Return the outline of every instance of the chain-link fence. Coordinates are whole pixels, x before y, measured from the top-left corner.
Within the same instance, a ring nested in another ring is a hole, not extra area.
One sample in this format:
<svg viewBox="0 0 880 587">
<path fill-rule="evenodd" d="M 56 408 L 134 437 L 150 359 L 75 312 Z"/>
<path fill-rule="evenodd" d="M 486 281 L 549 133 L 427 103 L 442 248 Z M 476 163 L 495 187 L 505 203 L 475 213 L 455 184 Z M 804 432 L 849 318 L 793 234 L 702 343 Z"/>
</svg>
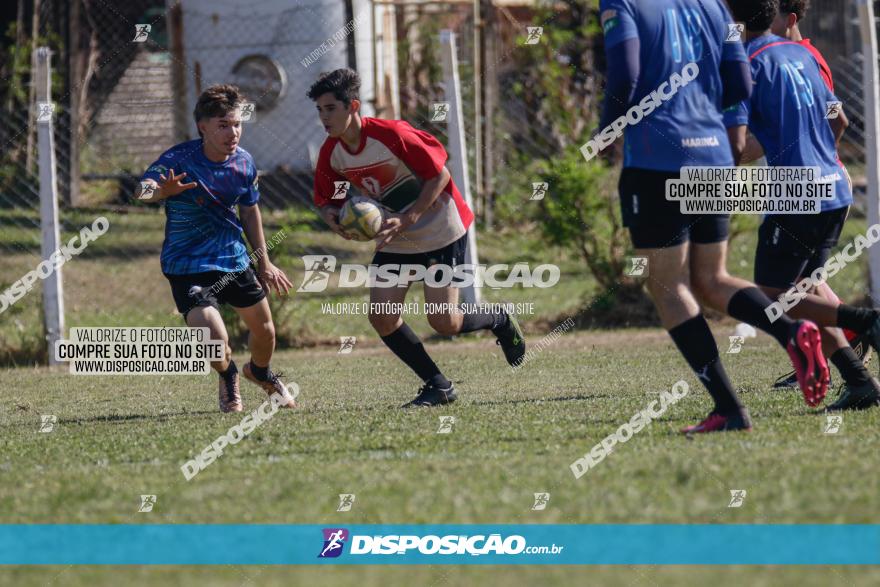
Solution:
<svg viewBox="0 0 880 587">
<path fill-rule="evenodd" d="M 489 226 L 541 210 L 527 204 L 537 170 L 546 162 L 577 150 L 595 123 L 601 95 L 604 56 L 595 0 L 556 3 L 479 2 L 395 0 L 267 0 L 251 6 L 232 0 L 29 0 L 3 25 L 3 56 L 0 92 L 0 262 L 2 291 L 40 263 L 39 185 L 35 118 L 37 111 L 31 77 L 33 50 L 40 45 L 52 48 L 55 153 L 63 242 L 99 216 L 107 216 L 112 228 L 64 269 L 67 324 L 175 324 L 176 317 L 158 262 L 165 227 L 161 208 L 133 203 L 130 198 L 141 172 L 169 146 L 197 136 L 191 114 L 197 94 L 212 83 L 236 83 L 256 105 L 255 118 L 244 127 L 243 144 L 254 156 L 261 172 L 261 193 L 269 235 L 282 228 L 314 229 L 308 238 L 287 238 L 285 253 L 291 256 L 336 249 L 322 241 L 311 203 L 312 171 L 324 133 L 305 91 L 321 72 L 350 65 L 362 74 L 364 114 L 405 119 L 447 141 L 447 125 L 433 120 L 433 104 L 447 100 L 442 76 L 440 31 L 455 32 L 470 186 L 479 218 Z M 815 0 L 802 29 L 827 57 L 852 124 L 840 149 L 864 202 L 865 139 L 861 45 L 854 0 Z M 0 323 L 0 362 L 45 356 L 38 288 L 4 311 Z M 304 338 L 310 333 L 308 323 L 289 308 L 283 310 Z"/>
<path fill-rule="evenodd" d="M 843 103 L 851 125 L 841 139 L 840 150 L 841 159 L 847 166 L 853 179 L 857 206 L 864 210 L 866 183 L 865 175 L 866 147 L 864 84 L 864 56 L 860 34 L 860 25 L 856 2 L 845 0 L 812 0 L 808 12 L 799 27 L 805 38 L 810 38 L 811 42 L 821 51 L 832 71 L 836 95 Z M 880 7 L 880 3 L 875 2 L 875 13 Z"/>
</svg>

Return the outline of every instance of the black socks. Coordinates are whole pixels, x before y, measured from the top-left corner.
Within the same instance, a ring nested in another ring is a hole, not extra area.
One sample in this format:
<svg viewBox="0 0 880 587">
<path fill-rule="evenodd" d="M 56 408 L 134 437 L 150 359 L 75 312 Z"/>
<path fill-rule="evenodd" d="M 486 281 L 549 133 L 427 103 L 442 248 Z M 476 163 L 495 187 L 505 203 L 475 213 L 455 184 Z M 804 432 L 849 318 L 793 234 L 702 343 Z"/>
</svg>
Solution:
<svg viewBox="0 0 880 587">
<path fill-rule="evenodd" d="M 690 366 L 707 389 L 715 402 L 715 411 L 725 414 L 739 410 L 742 406 L 727 376 L 720 359 L 717 346 L 709 326 L 702 315 L 698 315 L 669 330 L 670 336 Z"/>
<path fill-rule="evenodd" d="M 831 355 L 830 359 L 840 373 L 846 383 L 853 386 L 862 385 L 868 382 L 870 377 L 862 362 L 855 353 L 852 348 L 847 346 L 838 350 Z"/>
<path fill-rule="evenodd" d="M 837 326 L 848 329 L 860 334 L 866 332 L 874 323 L 880 314 L 877 310 L 869 308 L 861 308 L 842 304 L 838 307 L 837 316 Z"/>
<path fill-rule="evenodd" d="M 253 374 L 257 379 L 261 381 L 265 381 L 268 377 L 269 366 L 260 367 L 255 364 L 251 358 L 250 365 L 250 369 Z"/>
<path fill-rule="evenodd" d="M 393 353 L 415 372 L 417 376 L 425 382 L 429 381 L 442 387 L 448 386 L 449 382 L 441 373 L 439 369 L 427 353 L 418 337 L 407 324 L 403 323 L 398 329 L 389 335 L 381 337 L 383 341 Z"/>
<path fill-rule="evenodd" d="M 737 291 L 730 299 L 727 310 L 728 315 L 740 321 L 751 325 L 773 336 L 785 349 L 791 337 L 791 331 L 794 321 L 786 315 L 782 315 L 772 323 L 764 310 L 773 303 L 759 288 L 752 286 Z"/>
<path fill-rule="evenodd" d="M 494 330 L 507 324 L 509 319 L 507 313 L 502 310 L 495 312 L 481 309 L 479 312 L 469 312 L 464 314 L 460 333 L 467 333 L 485 329 Z"/>
<path fill-rule="evenodd" d="M 234 361 L 230 360 L 226 371 L 220 372 L 218 374 L 225 378 L 238 372 L 237 367 Z"/>
</svg>

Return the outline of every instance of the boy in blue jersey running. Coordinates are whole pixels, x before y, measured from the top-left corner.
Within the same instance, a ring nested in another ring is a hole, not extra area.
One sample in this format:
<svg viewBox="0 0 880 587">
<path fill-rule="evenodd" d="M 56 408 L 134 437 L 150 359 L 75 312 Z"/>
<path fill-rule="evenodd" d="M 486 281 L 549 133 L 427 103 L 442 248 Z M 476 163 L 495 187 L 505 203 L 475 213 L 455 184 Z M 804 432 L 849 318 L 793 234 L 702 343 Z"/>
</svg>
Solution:
<svg viewBox="0 0 880 587">
<path fill-rule="evenodd" d="M 222 412 L 240 412 L 243 408 L 240 392 L 238 370 L 232 358 L 226 328 L 219 311 L 220 303 L 232 306 L 248 327 L 251 359 L 243 368 L 243 375 L 270 394 L 281 393 L 283 407 L 295 407 L 294 399 L 269 365 L 275 345 L 275 330 L 265 291 L 274 288 L 279 295 L 286 294 L 292 286 L 285 274 L 271 263 L 268 257 L 258 202 L 259 196 L 256 167 L 250 154 L 238 146 L 241 138 L 241 107 L 244 101 L 236 86 L 218 85 L 207 88 L 198 99 L 194 112 L 195 121 L 201 138 L 176 145 L 167 151 L 147 169 L 134 196 L 144 202 L 165 202 L 166 225 L 161 257 L 162 272 L 169 281 L 177 308 L 189 327 L 209 327 L 212 340 L 223 340 L 226 349 L 225 358 L 211 365 L 219 374 L 219 405 Z M 247 236 L 257 260 L 257 273 L 251 266 L 241 232 Z"/>
<path fill-rule="evenodd" d="M 738 163 L 746 149 L 748 128 L 760 146 L 748 148 L 752 157 L 762 150 L 770 166 L 818 167 L 823 178 L 834 183 L 835 199 L 822 201 L 820 214 L 766 215 L 760 227 L 755 260 L 755 280 L 768 296 L 776 297 L 825 264 L 837 243 L 853 198 L 847 174 L 837 155 L 837 137 L 828 119 L 828 105 L 840 103 L 823 77 L 819 63 L 812 52 L 802 44 L 771 34 L 771 28 L 779 14 L 779 0 L 734 0 L 731 5 L 735 17 L 746 24 L 745 50 L 749 57 L 754 84 L 752 97 L 725 112 L 725 121 Z M 880 382 L 871 377 L 839 327 L 845 327 L 859 334 L 866 333 L 869 343 L 876 349 L 880 343 L 880 311 L 868 308 L 857 308 L 817 295 L 817 287 L 812 287 L 809 295 L 790 310 L 792 316 L 811 319 L 823 327 L 823 350 L 839 370 L 845 383 L 839 399 L 828 410 L 862 409 L 880 405 Z"/>
<path fill-rule="evenodd" d="M 748 98 L 752 87 L 748 64 L 741 42 L 729 42 L 733 20 L 721 0 L 601 0 L 600 8 L 608 61 L 607 87 L 600 128 L 605 128 L 637 104 L 641 106 L 656 91 L 664 100 L 637 124 L 627 126 L 624 136 L 624 167 L 619 184 L 623 221 L 629 229 L 637 255 L 648 258 L 650 273 L 648 287 L 664 327 L 714 400 L 714 408 L 703 421 L 682 431 L 688 433 L 751 429 L 751 422 L 723 368 L 712 332 L 702 314 L 701 303 L 768 332 L 789 352 L 807 402 L 814 405 L 825 396 L 829 371 L 821 353 L 819 330 L 812 322 L 792 320 L 785 315 L 772 324 L 763 311 L 772 301 L 753 284 L 729 275 L 725 268 L 730 217 L 718 215 L 681 215 L 678 203 L 665 200 L 665 181 L 678 178 L 682 166 L 732 166 L 734 162 L 722 117 L 722 109 Z"/>
</svg>

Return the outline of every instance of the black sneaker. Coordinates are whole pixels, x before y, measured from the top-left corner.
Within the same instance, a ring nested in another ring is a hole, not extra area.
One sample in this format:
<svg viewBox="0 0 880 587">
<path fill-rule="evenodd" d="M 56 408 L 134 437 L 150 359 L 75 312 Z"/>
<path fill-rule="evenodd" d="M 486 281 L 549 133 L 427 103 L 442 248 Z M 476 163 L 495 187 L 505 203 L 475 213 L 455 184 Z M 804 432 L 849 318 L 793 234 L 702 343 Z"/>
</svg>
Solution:
<svg viewBox="0 0 880 587">
<path fill-rule="evenodd" d="M 858 339 L 863 339 L 876 351 L 880 354 L 880 317 L 878 317 L 867 331 L 860 334 Z"/>
<path fill-rule="evenodd" d="M 793 388 L 798 386 L 796 374 L 793 370 L 790 373 L 780 376 L 774 383 L 772 387 L 774 389 L 780 389 Z"/>
<path fill-rule="evenodd" d="M 866 367 L 870 363 L 872 356 L 872 352 L 873 350 L 870 343 L 870 339 L 866 333 L 857 335 L 853 340 L 850 341 L 850 345 L 858 357 Z"/>
<path fill-rule="evenodd" d="M 873 351 L 866 332 L 857 336 L 850 341 L 850 345 L 858 358 L 861 360 L 863 365 L 867 367 L 871 360 Z M 797 378 L 795 372 L 793 371 L 789 373 L 781 376 L 773 384 L 773 389 L 780 389 L 798 387 Z M 829 386 L 830 388 L 833 384 L 830 379 Z"/>
<path fill-rule="evenodd" d="M 705 419 L 697 424 L 689 426 L 681 430 L 681 433 L 688 435 L 700 433 L 704 433 L 724 431 L 734 431 L 741 430 L 748 431 L 752 430 L 752 425 L 749 413 L 747 409 L 744 407 L 727 414 L 722 414 L 716 411 L 711 412 Z"/>
<path fill-rule="evenodd" d="M 797 388 L 798 384 L 796 374 L 793 370 L 792 372 L 781 376 L 774 382 L 772 389 L 780 389 Z M 829 387 L 833 387 L 833 379 L 829 374 Z"/>
<path fill-rule="evenodd" d="M 491 330 L 497 338 L 496 343 L 501 346 L 507 362 L 512 366 L 518 365 L 524 358 L 526 350 L 526 346 L 523 333 L 515 316 L 505 312 L 507 319 L 503 325 Z"/>
<path fill-rule="evenodd" d="M 863 410 L 880 405 L 880 382 L 875 378 L 871 377 L 867 383 L 856 386 L 852 386 L 845 384 L 842 388 L 837 401 L 826 407 L 825 412 L 849 410 Z"/>
<path fill-rule="evenodd" d="M 400 407 L 404 408 L 417 407 L 427 407 L 450 404 L 458 399 L 451 381 L 447 387 L 441 387 L 431 382 L 427 382 L 420 388 L 416 398 Z"/>
</svg>

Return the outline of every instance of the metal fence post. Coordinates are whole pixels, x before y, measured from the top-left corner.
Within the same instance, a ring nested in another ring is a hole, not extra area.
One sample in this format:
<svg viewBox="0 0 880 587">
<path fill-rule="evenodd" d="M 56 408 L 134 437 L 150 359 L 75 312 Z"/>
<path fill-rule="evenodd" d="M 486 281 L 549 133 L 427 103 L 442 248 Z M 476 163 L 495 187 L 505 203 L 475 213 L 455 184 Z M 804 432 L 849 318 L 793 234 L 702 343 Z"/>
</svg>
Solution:
<svg viewBox="0 0 880 587">
<path fill-rule="evenodd" d="M 36 108 L 38 157 L 40 188 L 41 256 L 45 262 L 59 248 L 60 238 L 56 163 L 54 147 L 54 105 L 51 99 L 51 52 L 48 47 L 39 47 L 36 53 L 36 68 L 34 78 L 36 93 L 36 103 L 31 107 Z M 50 365 L 58 364 L 55 354 L 55 342 L 63 336 L 64 324 L 63 294 L 61 268 L 57 267 L 42 283 L 43 293 L 44 328 L 48 345 L 48 357 Z"/>
<path fill-rule="evenodd" d="M 471 210 L 475 210 L 469 184 L 468 163 L 461 98 L 455 37 L 455 33 L 450 30 L 441 30 L 440 37 L 445 93 L 445 98 L 449 105 L 447 117 L 448 139 L 448 147 L 452 156 L 449 167 L 453 180 L 459 189 Z M 468 249 L 464 263 L 474 265 L 478 263 L 476 228 L 475 221 L 468 231 Z M 471 304 L 480 303 L 480 293 L 478 288 L 472 286 L 461 289 L 461 302 Z"/>
</svg>

